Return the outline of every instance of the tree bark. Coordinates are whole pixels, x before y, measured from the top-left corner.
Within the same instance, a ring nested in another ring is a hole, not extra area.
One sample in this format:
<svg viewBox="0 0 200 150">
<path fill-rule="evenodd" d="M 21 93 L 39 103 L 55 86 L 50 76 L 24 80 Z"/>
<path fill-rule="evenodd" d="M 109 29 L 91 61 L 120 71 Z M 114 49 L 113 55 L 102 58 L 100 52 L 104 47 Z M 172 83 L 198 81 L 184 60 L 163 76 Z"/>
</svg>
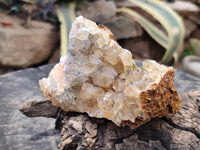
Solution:
<svg viewBox="0 0 200 150">
<path fill-rule="evenodd" d="M 26 115 L 30 117 L 40 116 L 51 117 L 56 117 L 56 129 L 60 130 L 61 137 L 60 141 L 58 145 L 58 150 L 79 149 L 101 149 L 105 150 L 110 149 L 122 150 L 143 149 L 193 149 L 200 150 L 200 90 L 195 92 L 187 93 L 181 95 L 181 109 L 177 114 L 166 117 L 152 119 L 151 121 L 141 126 L 136 129 L 131 129 L 128 127 L 118 127 L 113 123 L 106 119 L 101 119 L 89 117 L 87 114 L 71 112 L 65 112 L 60 109 L 52 105 L 50 101 L 39 101 L 35 100 L 27 102 L 20 107 L 20 111 Z"/>
</svg>

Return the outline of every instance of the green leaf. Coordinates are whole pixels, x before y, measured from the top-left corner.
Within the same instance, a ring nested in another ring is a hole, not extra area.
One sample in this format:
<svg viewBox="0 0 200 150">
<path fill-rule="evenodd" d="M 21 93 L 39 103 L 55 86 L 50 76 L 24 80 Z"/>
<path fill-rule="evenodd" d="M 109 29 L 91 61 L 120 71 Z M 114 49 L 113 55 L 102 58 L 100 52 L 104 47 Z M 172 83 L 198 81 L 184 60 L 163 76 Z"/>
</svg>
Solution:
<svg viewBox="0 0 200 150">
<path fill-rule="evenodd" d="M 69 39 L 68 38 L 71 27 L 72 24 L 75 19 L 76 15 L 75 14 L 75 10 L 76 2 L 69 2 L 71 3 L 66 3 L 62 4 L 64 3 L 58 5 L 56 11 L 56 13 L 61 24 L 60 27 L 61 47 L 60 45 L 61 52 L 61 56 L 65 56 L 67 55 L 67 51 Z"/>
<path fill-rule="evenodd" d="M 166 51 L 161 61 L 161 63 L 166 63 L 173 57 L 174 53 L 178 51 L 180 49 L 183 42 L 184 36 L 185 31 L 183 23 L 180 17 L 171 9 L 165 4 L 160 1 L 156 0 L 128 0 L 131 2 L 137 5 L 144 10 L 153 16 L 164 28 L 167 32 L 167 36 L 159 29 L 155 26 L 149 21 L 133 10 L 129 9 L 127 10 L 124 8 L 118 10 L 121 12 L 123 12 L 128 14 L 135 18 L 135 22 L 136 20 L 150 35 L 153 38 L 166 49 Z"/>
</svg>

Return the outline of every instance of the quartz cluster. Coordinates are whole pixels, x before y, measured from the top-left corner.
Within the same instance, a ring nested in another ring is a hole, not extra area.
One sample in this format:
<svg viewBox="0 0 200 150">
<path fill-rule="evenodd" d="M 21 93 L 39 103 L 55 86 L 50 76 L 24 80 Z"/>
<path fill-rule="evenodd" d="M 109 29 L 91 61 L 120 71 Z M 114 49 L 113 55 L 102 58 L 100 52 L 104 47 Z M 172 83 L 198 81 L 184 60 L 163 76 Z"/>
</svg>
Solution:
<svg viewBox="0 0 200 150">
<path fill-rule="evenodd" d="M 69 36 L 69 40 L 68 55 L 60 58 L 60 62 L 51 71 L 48 78 L 43 78 L 39 82 L 43 96 L 50 99 L 53 105 L 59 107 L 65 111 L 86 112 L 90 117 L 105 118 L 113 121 L 116 125 L 121 126 L 129 125 L 130 127 L 134 128 L 148 121 L 152 118 L 165 116 L 171 113 L 177 113 L 180 108 L 180 99 L 176 89 L 175 90 L 173 78 L 175 73 L 172 67 L 168 67 L 159 64 L 152 60 L 144 60 L 142 68 L 138 68 L 132 58 L 131 52 L 123 48 L 117 43 L 109 29 L 101 25 L 98 26 L 93 22 L 81 16 L 76 18 L 72 26 Z"/>
</svg>

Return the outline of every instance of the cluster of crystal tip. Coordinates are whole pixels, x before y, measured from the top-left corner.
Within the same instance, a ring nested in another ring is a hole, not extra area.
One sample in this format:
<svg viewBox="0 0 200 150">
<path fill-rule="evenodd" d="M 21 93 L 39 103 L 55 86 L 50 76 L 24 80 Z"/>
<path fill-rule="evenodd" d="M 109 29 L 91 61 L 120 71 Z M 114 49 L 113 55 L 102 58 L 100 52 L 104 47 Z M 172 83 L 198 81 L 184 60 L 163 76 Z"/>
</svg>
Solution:
<svg viewBox="0 0 200 150">
<path fill-rule="evenodd" d="M 174 72 L 172 68 L 161 65 L 151 60 L 147 60 L 143 62 L 143 68 L 137 68 L 130 51 L 122 48 L 115 40 L 110 30 L 103 26 L 98 26 L 93 22 L 80 16 L 76 18 L 72 26 L 69 36 L 69 40 L 68 55 L 61 57 L 60 62 L 51 71 L 48 78 L 43 78 L 39 82 L 43 95 L 51 100 L 53 105 L 59 107 L 65 111 L 86 112 L 90 117 L 105 118 L 112 120 L 117 126 L 128 125 L 132 127 L 136 127 L 154 117 L 160 117 L 169 113 L 176 113 L 180 107 L 180 100 L 173 83 Z"/>
</svg>

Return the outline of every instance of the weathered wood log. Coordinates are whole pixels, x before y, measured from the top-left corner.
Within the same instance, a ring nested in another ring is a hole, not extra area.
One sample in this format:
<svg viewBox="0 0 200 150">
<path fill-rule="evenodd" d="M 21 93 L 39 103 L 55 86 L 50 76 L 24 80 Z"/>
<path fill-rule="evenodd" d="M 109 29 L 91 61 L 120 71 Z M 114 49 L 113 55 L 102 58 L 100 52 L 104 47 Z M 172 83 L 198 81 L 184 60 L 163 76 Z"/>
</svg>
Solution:
<svg viewBox="0 0 200 150">
<path fill-rule="evenodd" d="M 57 107 L 53 106 L 51 102 L 52 101 L 46 100 L 31 100 L 24 103 L 19 107 L 19 109 L 22 113 L 28 117 L 51 117 L 55 118 L 56 117 Z"/>
<path fill-rule="evenodd" d="M 61 132 L 61 138 L 58 146 L 58 150 L 79 149 L 115 149 L 119 150 L 128 149 L 126 150 L 133 149 L 195 149 L 200 150 L 200 91 L 195 91 L 197 92 L 192 92 L 181 95 L 181 108 L 179 112 L 175 115 L 169 115 L 168 117 L 156 118 L 145 124 L 141 126 L 136 129 L 131 129 L 128 127 L 118 127 L 110 121 L 105 119 L 91 118 L 87 114 L 71 112 L 65 112 L 60 109 L 56 109 L 49 101 L 38 101 L 36 100 L 27 102 L 20 107 L 20 111 L 26 115 L 31 117 L 35 116 L 39 116 L 56 117 L 56 128 Z M 46 112 L 48 109 L 48 113 Z"/>
</svg>

